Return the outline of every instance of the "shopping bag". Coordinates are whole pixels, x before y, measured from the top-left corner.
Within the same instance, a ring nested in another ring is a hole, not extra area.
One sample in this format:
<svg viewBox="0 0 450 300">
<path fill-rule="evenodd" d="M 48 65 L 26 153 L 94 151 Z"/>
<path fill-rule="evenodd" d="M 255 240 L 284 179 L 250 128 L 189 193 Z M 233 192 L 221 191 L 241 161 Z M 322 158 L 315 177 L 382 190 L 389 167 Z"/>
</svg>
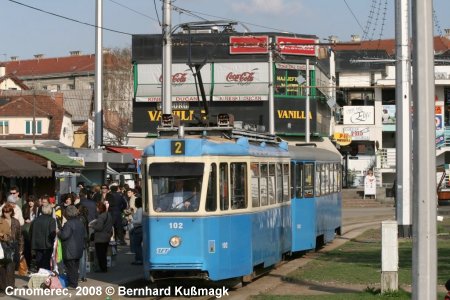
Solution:
<svg viewBox="0 0 450 300">
<path fill-rule="evenodd" d="M 57 245 L 57 255 L 56 259 L 57 263 L 60 263 L 62 261 L 63 257 L 63 253 L 61 240 L 59 239 L 58 238 Z"/>
<path fill-rule="evenodd" d="M 61 289 L 63 288 L 62 284 L 58 275 L 55 275 L 50 277 L 50 284 L 49 288 L 52 289 Z"/>
<path fill-rule="evenodd" d="M 62 288 L 66 288 L 68 285 L 68 277 L 66 275 L 62 274 L 58 276 L 58 278 L 62 287 Z"/>
<path fill-rule="evenodd" d="M 15 251 L 15 247 L 14 243 L 5 241 L 1 241 L 0 243 L 3 251 L 3 256 L 5 256 L 1 259 L 0 260 L 0 264 L 4 264 L 5 265 L 13 261 L 14 261 Z"/>
<path fill-rule="evenodd" d="M 21 256 L 19 263 L 18 275 L 19 274 L 21 276 L 26 276 L 28 272 L 28 266 L 26 260 L 24 256 Z"/>
</svg>

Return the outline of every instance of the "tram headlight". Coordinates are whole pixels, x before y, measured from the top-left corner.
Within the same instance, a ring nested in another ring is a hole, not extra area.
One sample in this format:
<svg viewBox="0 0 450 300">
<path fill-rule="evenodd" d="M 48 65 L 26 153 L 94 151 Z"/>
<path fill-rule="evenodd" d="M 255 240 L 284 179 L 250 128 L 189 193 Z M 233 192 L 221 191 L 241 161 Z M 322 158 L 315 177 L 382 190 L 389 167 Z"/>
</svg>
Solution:
<svg viewBox="0 0 450 300">
<path fill-rule="evenodd" d="M 181 244 L 181 238 L 178 236 L 174 236 L 170 238 L 169 242 L 171 246 L 175 248 L 180 246 Z"/>
</svg>

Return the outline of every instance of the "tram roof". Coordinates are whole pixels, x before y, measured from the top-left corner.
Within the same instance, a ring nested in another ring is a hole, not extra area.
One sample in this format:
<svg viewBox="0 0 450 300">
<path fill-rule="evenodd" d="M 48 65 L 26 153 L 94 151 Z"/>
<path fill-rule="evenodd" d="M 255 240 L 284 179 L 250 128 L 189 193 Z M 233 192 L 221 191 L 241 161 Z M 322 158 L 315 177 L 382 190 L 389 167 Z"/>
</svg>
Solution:
<svg viewBox="0 0 450 300">
<path fill-rule="evenodd" d="M 312 160 L 317 161 L 337 161 L 341 162 L 342 156 L 336 151 L 332 151 L 325 149 L 313 146 L 314 145 L 307 145 L 303 146 L 289 146 L 289 152 L 292 159 L 303 160 L 308 161 Z"/>
</svg>

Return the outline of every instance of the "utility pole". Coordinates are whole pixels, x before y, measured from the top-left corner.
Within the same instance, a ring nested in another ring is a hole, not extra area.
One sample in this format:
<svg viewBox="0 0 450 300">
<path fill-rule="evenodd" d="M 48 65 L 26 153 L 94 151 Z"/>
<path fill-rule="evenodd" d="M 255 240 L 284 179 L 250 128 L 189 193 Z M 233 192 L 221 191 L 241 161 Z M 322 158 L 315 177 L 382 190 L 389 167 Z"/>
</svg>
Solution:
<svg viewBox="0 0 450 300">
<path fill-rule="evenodd" d="M 411 205 L 411 120 L 410 89 L 411 84 L 410 75 L 411 70 L 410 59 L 409 34 L 409 0 L 396 0 L 395 5 L 395 14 L 396 60 L 396 159 L 396 189 L 395 187 L 397 205 L 396 216 L 398 224 L 398 233 L 400 237 L 411 237 L 412 233 L 411 216 L 412 212 Z"/>
<path fill-rule="evenodd" d="M 432 1 L 412 0 L 413 54 L 413 97 L 414 105 L 413 150 L 413 250 L 413 266 L 412 270 L 413 278 L 412 295 L 414 300 L 427 300 L 436 299 L 437 291 L 437 268 L 436 207 L 437 203 L 436 188 L 436 158 L 435 135 L 435 108 L 434 97 L 435 93 L 434 74 L 434 57 Z"/>
<path fill-rule="evenodd" d="M 305 142 L 308 143 L 310 142 L 310 117 L 309 119 L 310 111 L 310 95 L 309 97 L 310 91 L 310 86 L 309 63 L 309 59 L 306 59 L 306 99 L 305 112 L 306 116 L 305 121 Z"/>
<path fill-rule="evenodd" d="M 103 143 L 103 112 L 102 108 L 103 88 L 102 82 L 103 74 L 102 72 L 103 68 L 103 53 L 102 49 L 103 41 L 102 33 L 103 19 L 102 9 L 103 5 L 103 0 L 96 0 L 96 30 L 95 65 L 95 80 L 94 93 L 95 97 L 94 104 L 94 119 L 95 123 L 94 132 L 95 137 L 94 142 L 95 148 L 99 148 Z"/>
<path fill-rule="evenodd" d="M 275 134 L 274 115 L 275 114 L 274 109 L 274 97 L 273 76 L 273 55 L 272 42 L 272 38 L 269 38 L 268 52 L 269 56 L 269 133 L 273 135 Z"/>
<path fill-rule="evenodd" d="M 36 85 L 33 89 L 33 112 L 32 129 L 33 140 L 32 138 L 33 147 L 35 145 L 36 133 Z"/>
<path fill-rule="evenodd" d="M 161 96 L 163 114 L 172 114 L 172 107 L 171 103 L 172 93 L 171 79 L 172 75 L 172 53 L 171 22 L 171 0 L 163 0 L 163 16 L 162 33 L 163 37 L 162 54 L 162 75 L 163 79 L 162 84 L 162 98 Z"/>
</svg>

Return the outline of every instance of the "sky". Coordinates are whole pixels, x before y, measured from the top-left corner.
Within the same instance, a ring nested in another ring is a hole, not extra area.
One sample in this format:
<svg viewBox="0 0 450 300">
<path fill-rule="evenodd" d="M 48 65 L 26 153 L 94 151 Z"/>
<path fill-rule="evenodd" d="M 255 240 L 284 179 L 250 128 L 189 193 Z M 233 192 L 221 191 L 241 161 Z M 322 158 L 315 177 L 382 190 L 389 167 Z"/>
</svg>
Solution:
<svg viewBox="0 0 450 300">
<path fill-rule="evenodd" d="M 248 29 L 252 32 L 288 32 L 300 34 L 316 35 L 323 43 L 331 36 L 337 36 L 340 41 L 350 41 L 351 35 L 356 34 L 365 39 L 395 38 L 394 0 L 211 0 L 172 0 L 177 11 L 172 11 L 172 25 L 195 21 L 231 19 L 242 23 L 235 28 L 242 32 Z M 95 53 L 95 28 L 86 24 L 95 25 L 95 14 L 96 0 L 0 0 L 0 61 L 9 61 L 11 56 L 16 56 L 20 59 L 32 59 L 35 54 L 42 54 L 46 57 L 68 56 L 70 51 L 77 50 L 84 54 Z M 162 20 L 162 0 L 103 0 L 103 27 L 120 32 L 104 31 L 103 47 L 112 48 L 131 47 L 131 34 L 139 34 L 162 33 L 158 20 Z M 450 19 L 448 15 L 450 8 L 450 0 L 434 0 L 435 35 L 445 34 L 444 29 L 450 28 Z M 59 17 L 42 12 L 44 11 L 63 17 Z M 24 6 L 31 6 L 37 9 Z"/>
</svg>

